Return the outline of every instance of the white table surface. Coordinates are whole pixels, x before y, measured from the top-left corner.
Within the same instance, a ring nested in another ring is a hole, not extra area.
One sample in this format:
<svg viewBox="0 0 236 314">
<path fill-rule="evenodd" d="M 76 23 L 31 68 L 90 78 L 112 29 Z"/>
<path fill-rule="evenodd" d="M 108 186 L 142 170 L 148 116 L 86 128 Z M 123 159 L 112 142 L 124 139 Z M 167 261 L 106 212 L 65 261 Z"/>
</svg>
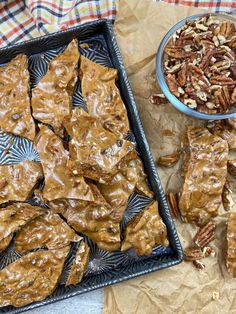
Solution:
<svg viewBox="0 0 236 314">
<path fill-rule="evenodd" d="M 103 289 L 97 290 L 82 294 L 71 298 L 41 307 L 28 311 L 22 313 L 26 314 L 72 314 L 76 313 L 76 314 L 80 313 L 87 314 L 101 314 L 103 306 Z"/>
</svg>

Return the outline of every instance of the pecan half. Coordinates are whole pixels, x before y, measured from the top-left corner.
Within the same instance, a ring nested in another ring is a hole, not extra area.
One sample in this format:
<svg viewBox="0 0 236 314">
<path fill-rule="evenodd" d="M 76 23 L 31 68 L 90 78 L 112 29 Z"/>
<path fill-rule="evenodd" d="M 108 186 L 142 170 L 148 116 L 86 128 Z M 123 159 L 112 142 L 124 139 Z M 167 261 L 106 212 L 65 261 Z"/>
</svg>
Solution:
<svg viewBox="0 0 236 314">
<path fill-rule="evenodd" d="M 208 257 L 212 252 L 213 251 L 211 247 L 204 247 L 203 251 L 201 248 L 197 248 L 189 247 L 191 248 L 186 248 L 184 251 L 184 257 L 186 261 L 193 261 L 202 259 Z"/>
<path fill-rule="evenodd" d="M 232 94 L 231 95 L 231 102 L 233 105 L 236 104 L 236 86 L 233 90 Z"/>
<path fill-rule="evenodd" d="M 215 231 L 216 227 L 215 223 L 214 223 L 210 221 L 204 226 L 199 229 L 193 240 L 196 245 L 201 248 L 203 248 L 209 244 L 209 243 L 215 239 Z"/>
<path fill-rule="evenodd" d="M 160 166 L 167 167 L 171 167 L 178 161 L 180 157 L 180 153 L 176 151 L 171 154 L 160 157 L 158 159 L 156 162 L 157 165 Z"/>
<path fill-rule="evenodd" d="M 177 97 L 181 96 L 180 95 L 179 88 L 180 87 L 176 78 L 175 74 L 168 74 L 166 78 L 167 83 L 170 90 L 172 94 L 176 96 Z"/>
<path fill-rule="evenodd" d="M 178 80 L 179 84 L 181 87 L 185 85 L 187 80 L 187 67 L 186 63 L 183 63 L 179 72 L 178 73 Z"/>
<path fill-rule="evenodd" d="M 171 214 L 173 218 L 177 218 L 180 214 L 179 208 L 178 205 L 178 195 L 179 194 L 170 192 L 166 194 L 167 201 L 171 211 Z"/>
<path fill-rule="evenodd" d="M 226 182 L 223 189 L 222 194 L 222 200 L 223 206 L 225 210 L 226 211 L 230 211 L 234 204 L 234 202 L 231 195 L 232 191 L 230 188 L 229 182 L 227 180 Z"/>
</svg>

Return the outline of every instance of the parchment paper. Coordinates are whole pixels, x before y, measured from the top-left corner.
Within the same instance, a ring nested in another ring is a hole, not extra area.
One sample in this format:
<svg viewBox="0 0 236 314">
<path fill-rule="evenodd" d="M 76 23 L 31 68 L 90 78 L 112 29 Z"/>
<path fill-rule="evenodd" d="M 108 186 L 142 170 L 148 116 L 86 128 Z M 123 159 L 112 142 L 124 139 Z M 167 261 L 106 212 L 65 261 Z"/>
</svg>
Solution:
<svg viewBox="0 0 236 314">
<path fill-rule="evenodd" d="M 180 144 L 180 136 L 187 125 L 203 125 L 203 121 L 192 119 L 179 112 L 169 104 L 157 106 L 150 103 L 149 98 L 151 94 L 160 92 L 155 80 L 155 56 L 159 42 L 168 30 L 178 21 L 190 15 L 204 11 L 199 9 L 181 6 L 175 6 L 163 3 L 155 3 L 148 0 L 121 0 L 119 12 L 115 25 L 115 29 L 118 42 L 135 96 L 144 129 L 155 159 L 162 155 L 173 152 Z M 216 233 L 217 238 L 212 245 L 215 251 L 216 255 L 203 260 L 206 267 L 203 271 L 196 270 L 191 263 L 184 262 L 177 266 L 140 277 L 115 285 L 105 288 L 104 314 L 116 313 L 127 314 L 182 313 L 236 313 L 236 279 L 231 278 L 225 268 L 226 238 L 226 222 L 228 215 L 221 207 Z M 178 189 L 180 182 L 180 161 L 175 167 L 170 169 L 158 168 L 159 173 L 164 189 L 167 181 L 171 177 L 168 189 Z M 180 239 L 183 247 L 189 246 L 197 229 L 190 225 L 175 220 Z M 233 197 L 236 202 L 236 186 L 233 186 Z M 219 297 L 213 298 L 214 293 L 219 293 Z"/>
</svg>

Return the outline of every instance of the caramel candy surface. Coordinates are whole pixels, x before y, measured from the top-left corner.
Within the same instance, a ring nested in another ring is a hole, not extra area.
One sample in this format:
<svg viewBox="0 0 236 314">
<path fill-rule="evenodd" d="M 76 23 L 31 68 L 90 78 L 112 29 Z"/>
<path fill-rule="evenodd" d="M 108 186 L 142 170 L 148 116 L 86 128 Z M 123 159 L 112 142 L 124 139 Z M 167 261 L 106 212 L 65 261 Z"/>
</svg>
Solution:
<svg viewBox="0 0 236 314">
<path fill-rule="evenodd" d="M 30 197 L 35 186 L 40 179 L 42 179 L 43 175 L 41 164 L 33 161 L 26 160 L 18 164 L 4 165 L 0 165 L 0 204 L 9 201 L 26 201 Z"/>
<path fill-rule="evenodd" d="M 53 127 L 56 134 L 62 137 L 64 129 L 62 125 L 62 122 L 65 116 L 69 115 L 71 108 L 71 97 L 75 81 L 75 70 L 77 67 L 79 56 L 77 41 L 73 39 L 65 50 L 49 62 L 48 69 L 46 74 L 32 91 L 32 105 L 34 118 L 44 123 L 49 124 Z"/>
<path fill-rule="evenodd" d="M 126 156 L 130 151 L 134 150 L 134 144 L 128 141 L 119 138 L 111 132 L 104 129 L 99 119 L 93 116 L 88 115 L 83 109 L 72 109 L 72 115 L 65 118 L 64 123 L 66 129 L 72 139 L 70 142 L 71 166 L 76 174 L 76 172 L 91 179 L 99 181 L 108 180 L 118 171 L 117 166 L 124 156 Z"/>
<path fill-rule="evenodd" d="M 35 147 L 39 154 L 42 165 L 45 178 L 45 185 L 43 191 L 43 197 L 48 200 L 52 200 L 62 198 L 69 198 L 87 200 L 93 200 L 93 195 L 91 190 L 89 186 L 85 182 L 83 177 L 72 173 L 72 172 L 68 166 L 69 156 L 69 152 L 64 149 L 62 140 L 56 135 L 47 127 L 43 125 L 40 126 L 40 131 L 37 135 L 35 141 Z"/>
<path fill-rule="evenodd" d="M 226 141 L 219 137 L 210 133 L 206 128 L 189 126 L 187 129 L 184 140 L 185 151 L 184 162 L 185 178 L 179 201 L 179 207 L 183 218 L 186 222 L 195 223 L 199 225 L 203 225 L 209 221 L 213 217 L 217 216 L 219 207 L 222 201 L 222 191 L 226 180 L 227 172 L 228 146 Z"/>
<path fill-rule="evenodd" d="M 168 246 L 167 233 L 166 227 L 161 218 L 158 211 L 158 203 L 155 201 L 148 207 L 134 218 L 127 226 L 125 232 L 124 240 L 122 243 L 121 250 L 125 251 L 133 247 L 137 255 L 141 256 L 144 255 L 151 255 L 154 247 L 158 245 Z"/>
<path fill-rule="evenodd" d="M 66 282 L 66 286 L 71 285 L 75 285 L 81 282 L 85 270 L 86 270 L 89 260 L 89 253 L 90 249 L 88 245 L 85 242 L 81 241 L 81 243 L 77 251 L 68 277 Z"/>
<path fill-rule="evenodd" d="M 227 229 L 227 242 L 228 246 L 227 251 L 226 265 L 229 273 L 234 277 L 236 277 L 236 213 L 231 213 L 229 216 L 228 220 Z"/>
<path fill-rule="evenodd" d="M 0 210 L 0 241 L 4 239 L 14 232 L 18 231 L 19 229 L 35 218 L 45 213 L 45 209 L 40 207 L 32 206 L 30 204 L 26 203 L 14 203 L 14 204 L 7 206 L 7 207 Z"/>
<path fill-rule="evenodd" d="M 105 201 L 104 204 L 99 203 L 82 201 L 69 199 L 62 199 L 58 200 L 50 201 L 49 206 L 54 212 L 62 214 L 65 218 L 70 226 L 78 232 L 84 233 L 86 235 L 96 243 L 97 243 L 98 247 L 105 250 L 112 251 L 117 250 L 120 246 L 120 214 L 108 204 Z"/>
<path fill-rule="evenodd" d="M 61 248 L 70 245 L 71 242 L 78 242 L 82 240 L 82 238 L 76 234 L 74 230 L 70 228 L 67 224 L 59 215 L 52 212 L 53 211 L 48 210 L 43 216 L 38 217 L 23 227 L 16 235 L 15 239 L 15 243 L 16 251 L 20 253 L 25 253 L 34 249 L 44 246 L 51 250 Z"/>
<path fill-rule="evenodd" d="M 69 247 L 66 247 L 55 251 L 51 250 L 44 250 L 33 252 L 23 256 L 0 271 L 0 306 L 4 306 L 11 305 L 16 307 L 20 307 L 29 304 L 33 302 L 42 300 L 51 294 L 55 289 L 62 271 L 66 257 L 69 251 Z"/>
<path fill-rule="evenodd" d="M 81 55 L 81 66 L 80 64 L 81 82 L 82 94 L 87 105 L 88 111 L 90 115 L 100 118 L 104 127 L 118 136 L 122 138 L 128 133 L 129 127 L 129 123 L 125 106 L 121 98 L 120 93 L 115 83 L 117 76 L 117 70 L 112 68 L 108 68 L 93 62 L 85 57 Z"/>
<path fill-rule="evenodd" d="M 2 253 L 9 245 L 12 239 L 14 234 L 13 233 L 9 235 L 5 238 L 0 241 L 0 253 Z"/>
<path fill-rule="evenodd" d="M 33 119 L 31 115 L 30 100 L 29 95 L 29 83 L 28 60 L 26 55 L 21 54 L 17 56 L 7 64 L 0 67 L 0 128 L 5 132 L 13 133 L 13 134 L 22 136 L 29 139 L 29 140 L 33 140 L 35 136 L 35 124 Z"/>
</svg>

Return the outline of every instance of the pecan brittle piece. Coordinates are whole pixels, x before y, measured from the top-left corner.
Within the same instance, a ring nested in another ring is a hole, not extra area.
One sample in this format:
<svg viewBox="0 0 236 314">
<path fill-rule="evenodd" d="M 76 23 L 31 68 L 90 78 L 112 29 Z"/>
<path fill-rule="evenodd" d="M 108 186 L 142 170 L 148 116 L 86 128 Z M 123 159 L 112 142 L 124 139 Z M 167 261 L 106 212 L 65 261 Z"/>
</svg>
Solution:
<svg viewBox="0 0 236 314">
<path fill-rule="evenodd" d="M 69 251 L 69 247 L 64 247 L 66 248 L 55 250 L 44 250 L 33 252 L 23 256 L 0 271 L 0 306 L 4 306 L 11 305 L 16 307 L 20 307 L 31 303 L 37 301 L 43 300 L 52 293 L 55 289 L 63 269 L 65 259 Z"/>
<path fill-rule="evenodd" d="M 15 203 L 13 204 L 8 206 L 3 209 L 0 210 L 0 241 L 4 239 L 13 233 L 17 231 L 25 225 L 32 220 L 45 213 L 45 209 L 38 207 L 29 205 L 31 204 L 25 203 Z"/>
<path fill-rule="evenodd" d="M 0 241 L 0 253 L 2 253 L 9 245 L 14 235 L 13 233 L 9 235 Z"/>
<path fill-rule="evenodd" d="M 63 135 L 64 129 L 62 124 L 64 117 L 70 114 L 71 91 L 73 87 L 72 86 L 75 82 L 75 70 L 77 66 L 79 58 L 79 53 L 77 41 L 73 39 L 69 44 L 64 51 L 49 62 L 48 70 L 46 74 L 32 91 L 32 106 L 34 118 L 44 123 L 49 124 L 53 127 L 56 134 L 62 137 Z"/>
<path fill-rule="evenodd" d="M 22 54 L 17 56 L 9 63 L 5 65 L 0 67 L 0 83 L 1 87 L 0 108 L 0 127 L 3 131 L 13 133 L 22 136 L 31 140 L 33 140 L 35 136 L 35 124 L 31 114 L 29 92 L 29 80 L 28 61 L 27 56 Z"/>
<path fill-rule="evenodd" d="M 128 133 L 129 127 L 129 123 L 125 106 L 122 100 L 118 89 L 115 83 L 117 76 L 117 70 L 112 68 L 105 67 L 94 62 L 88 59 L 81 55 L 80 73 L 81 79 L 81 84 L 82 94 L 86 103 L 88 109 L 88 113 L 93 116 L 100 118 L 104 127 L 118 136 L 122 138 Z"/>
<path fill-rule="evenodd" d="M 45 178 L 45 185 L 43 189 L 43 197 L 48 200 L 52 200 L 62 198 L 69 198 L 87 200 L 93 200 L 93 195 L 91 190 L 89 186 L 85 181 L 83 177 L 72 173 L 71 169 L 68 167 L 69 159 L 69 152 L 63 147 L 63 143 L 60 137 L 53 133 L 54 132 L 44 125 L 40 125 L 40 131 L 37 135 L 35 141 L 35 147 L 39 154 L 42 165 Z"/>
<path fill-rule="evenodd" d="M 82 240 L 82 238 L 76 234 L 74 230 L 70 228 L 67 224 L 59 215 L 52 212 L 49 209 L 45 214 L 37 218 L 30 222 L 21 229 L 16 235 L 15 239 L 15 243 L 16 251 L 20 253 L 25 253 L 32 250 L 45 246 L 51 250 L 61 248 L 70 245 L 71 242 L 78 242 Z"/>
<path fill-rule="evenodd" d="M 90 202 L 68 199 L 59 199 L 49 202 L 50 208 L 55 212 L 61 214 L 65 218 L 67 222 L 72 228 L 78 232 L 83 233 L 93 240 L 97 244 L 99 248 L 110 251 L 114 251 L 120 248 L 120 222 L 122 214 L 119 212 L 119 208 L 114 208 L 109 205 L 104 199 L 103 203 Z"/>
<path fill-rule="evenodd" d="M 125 233 L 124 240 L 122 244 L 121 250 L 125 251 L 133 247 L 137 255 L 151 255 L 153 248 L 158 245 L 168 246 L 167 233 L 166 227 L 158 213 L 158 202 L 153 202 L 150 206 L 145 209 L 132 220 L 129 223 L 126 228 Z"/>
<path fill-rule="evenodd" d="M 236 213 L 231 213 L 229 216 L 227 226 L 227 241 L 228 247 L 227 252 L 226 265 L 229 273 L 234 277 L 236 277 L 236 252 L 235 248 L 236 244 Z"/>
<path fill-rule="evenodd" d="M 134 144 L 128 141 L 121 139 L 114 134 L 103 127 L 101 122 L 97 117 L 88 115 L 83 109 L 78 109 L 73 109 L 71 116 L 66 118 L 64 122 L 67 131 L 72 139 L 69 144 L 69 146 L 71 157 L 71 161 L 70 165 L 73 169 L 73 173 L 82 175 L 88 178 L 101 182 L 109 180 L 114 174 L 118 172 L 118 165 L 123 158 L 135 148 Z"/>
<path fill-rule="evenodd" d="M 193 240 L 195 244 L 199 247 L 203 249 L 205 247 L 212 241 L 215 239 L 215 232 L 216 226 L 214 222 L 209 221 L 207 224 L 200 228 L 199 229 L 195 236 Z"/>
<path fill-rule="evenodd" d="M 66 281 L 66 286 L 71 285 L 75 285 L 81 282 L 85 270 L 86 270 L 89 260 L 89 255 L 90 249 L 88 245 L 85 242 L 81 241 L 80 245 L 77 251 L 70 271 L 68 277 Z"/>
<path fill-rule="evenodd" d="M 186 222 L 202 225 L 206 223 L 213 217 L 217 216 L 219 207 L 222 200 L 221 196 L 227 173 L 228 146 L 226 141 L 217 136 L 212 135 L 206 128 L 189 126 L 185 134 L 184 141 L 184 163 L 185 177 L 179 201 L 179 206 L 181 215 Z"/>
<path fill-rule="evenodd" d="M 39 180 L 43 178 L 43 173 L 41 164 L 30 160 L 26 160 L 18 164 L 2 165 L 0 167 L 0 204 L 9 201 L 26 201 L 31 195 L 35 186 Z"/>
</svg>

